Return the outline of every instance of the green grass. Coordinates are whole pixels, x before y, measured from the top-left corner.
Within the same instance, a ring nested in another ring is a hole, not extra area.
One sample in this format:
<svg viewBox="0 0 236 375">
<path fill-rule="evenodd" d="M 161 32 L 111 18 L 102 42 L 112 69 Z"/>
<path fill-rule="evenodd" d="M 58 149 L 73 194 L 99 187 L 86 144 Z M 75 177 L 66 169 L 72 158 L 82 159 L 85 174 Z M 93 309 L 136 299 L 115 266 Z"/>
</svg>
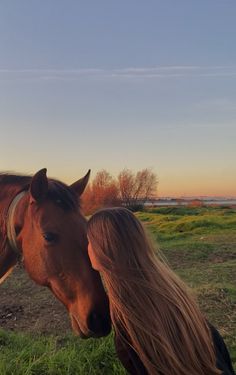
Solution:
<svg viewBox="0 0 236 375">
<path fill-rule="evenodd" d="M 82 340 L 72 336 L 63 337 L 55 337 L 51 336 L 47 337 L 26 335 L 0 331 L 0 375 L 11 375 L 63 375 L 67 374 L 86 375 L 90 375 L 105 374 L 103 375 L 117 374 L 121 375 L 125 373 L 115 356 L 112 340 L 112 335 L 106 338 L 99 340 Z"/>
<path fill-rule="evenodd" d="M 163 253 L 174 270 L 189 286 L 198 299 L 201 308 L 211 323 L 217 327 L 227 343 L 233 363 L 236 369 L 236 210 L 227 208 L 197 208 L 179 207 L 169 208 L 165 207 L 137 213 L 137 217 L 142 220 L 157 246 Z M 0 375 L 40 375 L 107 374 L 125 374 L 115 355 L 112 335 L 106 338 L 98 340 L 82 340 L 72 336 L 61 337 L 49 336 L 36 336 L 0 331 Z"/>
</svg>

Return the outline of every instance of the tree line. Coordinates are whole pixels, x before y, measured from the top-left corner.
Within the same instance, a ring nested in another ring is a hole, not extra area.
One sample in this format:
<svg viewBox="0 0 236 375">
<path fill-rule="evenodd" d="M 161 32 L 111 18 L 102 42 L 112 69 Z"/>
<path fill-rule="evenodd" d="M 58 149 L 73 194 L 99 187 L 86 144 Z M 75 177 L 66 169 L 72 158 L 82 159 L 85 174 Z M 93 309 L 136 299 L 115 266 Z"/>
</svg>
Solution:
<svg viewBox="0 0 236 375">
<path fill-rule="evenodd" d="M 157 196 L 158 177 L 150 168 L 143 169 L 135 173 L 130 169 L 124 168 L 115 179 L 109 172 L 104 169 L 98 172 L 86 189 L 85 193 L 83 194 L 82 205 L 83 210 L 86 215 L 92 214 L 95 211 L 103 207 L 119 206 L 123 205 L 131 209 L 135 209 L 141 205 L 146 201 L 151 199 Z"/>
</svg>

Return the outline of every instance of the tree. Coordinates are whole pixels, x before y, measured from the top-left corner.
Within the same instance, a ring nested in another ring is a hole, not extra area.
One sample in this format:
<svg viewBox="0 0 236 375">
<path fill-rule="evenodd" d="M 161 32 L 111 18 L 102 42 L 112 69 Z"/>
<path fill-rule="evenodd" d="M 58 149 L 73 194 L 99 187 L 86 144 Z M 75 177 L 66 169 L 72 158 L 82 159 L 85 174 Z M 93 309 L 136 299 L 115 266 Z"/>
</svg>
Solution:
<svg viewBox="0 0 236 375">
<path fill-rule="evenodd" d="M 127 206 L 132 206 L 136 205 L 141 201 L 146 201 L 156 196 L 157 194 L 157 189 L 158 181 L 157 177 L 155 173 L 153 173 L 151 169 L 147 168 L 137 172 L 136 175 L 129 169 L 123 169 L 118 176 L 118 181 L 120 193 L 121 198 L 123 203 Z"/>
<path fill-rule="evenodd" d="M 157 174 L 153 173 L 151 169 L 146 168 L 137 173 L 136 178 L 137 182 L 137 187 L 138 197 L 146 201 L 153 198 L 157 196 L 157 187 L 158 183 Z"/>
<path fill-rule="evenodd" d="M 83 211 L 85 215 L 89 215 L 93 213 L 95 210 L 95 203 L 93 197 L 93 193 L 92 189 L 91 184 L 88 184 L 85 191 L 84 192 L 81 199 L 82 201 L 82 205 Z"/>
<path fill-rule="evenodd" d="M 119 206 L 123 204 L 128 207 L 133 208 L 156 196 L 157 194 L 157 188 L 158 182 L 156 174 L 150 169 L 146 168 L 137 172 L 136 174 L 129 169 L 123 169 L 119 174 L 116 181 L 105 169 L 98 172 L 93 180 L 87 188 L 82 197 L 82 201 L 84 213 L 88 215 L 103 207 Z"/>
<path fill-rule="evenodd" d="M 120 195 L 122 202 L 129 206 L 131 205 L 131 202 L 134 196 L 135 188 L 135 176 L 133 172 L 131 170 L 127 169 L 124 169 L 119 173 L 118 178 L 118 183 Z"/>
<path fill-rule="evenodd" d="M 83 207 L 85 214 L 90 214 L 99 209 L 103 207 L 109 207 L 114 206 L 119 204 L 119 199 L 118 197 L 119 193 L 117 184 L 113 177 L 105 170 L 100 170 L 96 175 L 90 186 L 87 189 L 83 196 Z"/>
</svg>

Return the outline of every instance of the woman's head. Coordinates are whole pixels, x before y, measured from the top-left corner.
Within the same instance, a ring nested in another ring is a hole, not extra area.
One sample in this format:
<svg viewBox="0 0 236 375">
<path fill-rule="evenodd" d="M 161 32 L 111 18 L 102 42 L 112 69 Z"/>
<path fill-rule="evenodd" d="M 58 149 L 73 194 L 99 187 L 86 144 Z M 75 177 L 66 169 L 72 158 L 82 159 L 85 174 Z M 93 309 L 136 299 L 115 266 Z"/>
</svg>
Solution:
<svg viewBox="0 0 236 375">
<path fill-rule="evenodd" d="M 152 249 L 149 245 L 149 241 L 142 225 L 132 212 L 125 208 L 110 208 L 108 209 L 100 210 L 91 217 L 88 223 L 89 255 L 94 268 L 104 272 L 117 271 L 124 273 L 128 270 L 135 272 L 140 272 L 144 265 L 146 259 L 153 255 Z"/>
<path fill-rule="evenodd" d="M 206 321 L 185 285 L 160 257 L 160 251 L 156 254 L 141 223 L 132 212 L 124 208 L 112 208 L 98 211 L 90 219 L 88 223 L 89 254 L 93 267 L 100 271 L 106 287 L 109 299 L 111 317 L 115 331 L 119 334 L 125 332 L 130 344 L 137 353 L 150 374 L 169 373 L 176 375 L 189 375 L 220 374 L 215 365 L 215 355 L 209 330 Z"/>
</svg>

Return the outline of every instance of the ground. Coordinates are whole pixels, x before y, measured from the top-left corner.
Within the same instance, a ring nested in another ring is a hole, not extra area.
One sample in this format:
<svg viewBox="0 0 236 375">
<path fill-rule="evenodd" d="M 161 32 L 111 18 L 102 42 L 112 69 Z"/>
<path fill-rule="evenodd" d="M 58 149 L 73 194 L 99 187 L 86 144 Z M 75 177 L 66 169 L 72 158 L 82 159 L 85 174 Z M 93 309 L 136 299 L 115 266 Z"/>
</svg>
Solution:
<svg viewBox="0 0 236 375">
<path fill-rule="evenodd" d="M 48 334 L 52 333 L 57 334 L 67 333 L 71 330 L 69 317 L 65 308 L 54 296 L 49 289 L 37 285 L 30 279 L 22 266 L 17 266 L 1 286 L 0 303 L 0 327 L 7 330 L 19 331 L 24 332 L 43 333 Z"/>
<path fill-rule="evenodd" d="M 7 375 L 99 375 L 125 375 L 124 370 L 116 357 L 112 334 L 105 338 L 97 340 L 92 339 L 86 340 L 79 339 L 72 334 L 69 317 L 65 308 L 53 295 L 48 289 L 36 285 L 28 276 L 22 266 L 18 266 L 0 287 L 0 375 Z M 236 208 L 217 207 L 213 208 L 159 208 L 137 213 L 137 217 L 144 223 L 154 242 L 156 249 L 160 249 L 173 269 L 187 284 L 196 297 L 207 318 L 219 331 L 227 344 L 235 369 L 236 367 Z"/>
</svg>

